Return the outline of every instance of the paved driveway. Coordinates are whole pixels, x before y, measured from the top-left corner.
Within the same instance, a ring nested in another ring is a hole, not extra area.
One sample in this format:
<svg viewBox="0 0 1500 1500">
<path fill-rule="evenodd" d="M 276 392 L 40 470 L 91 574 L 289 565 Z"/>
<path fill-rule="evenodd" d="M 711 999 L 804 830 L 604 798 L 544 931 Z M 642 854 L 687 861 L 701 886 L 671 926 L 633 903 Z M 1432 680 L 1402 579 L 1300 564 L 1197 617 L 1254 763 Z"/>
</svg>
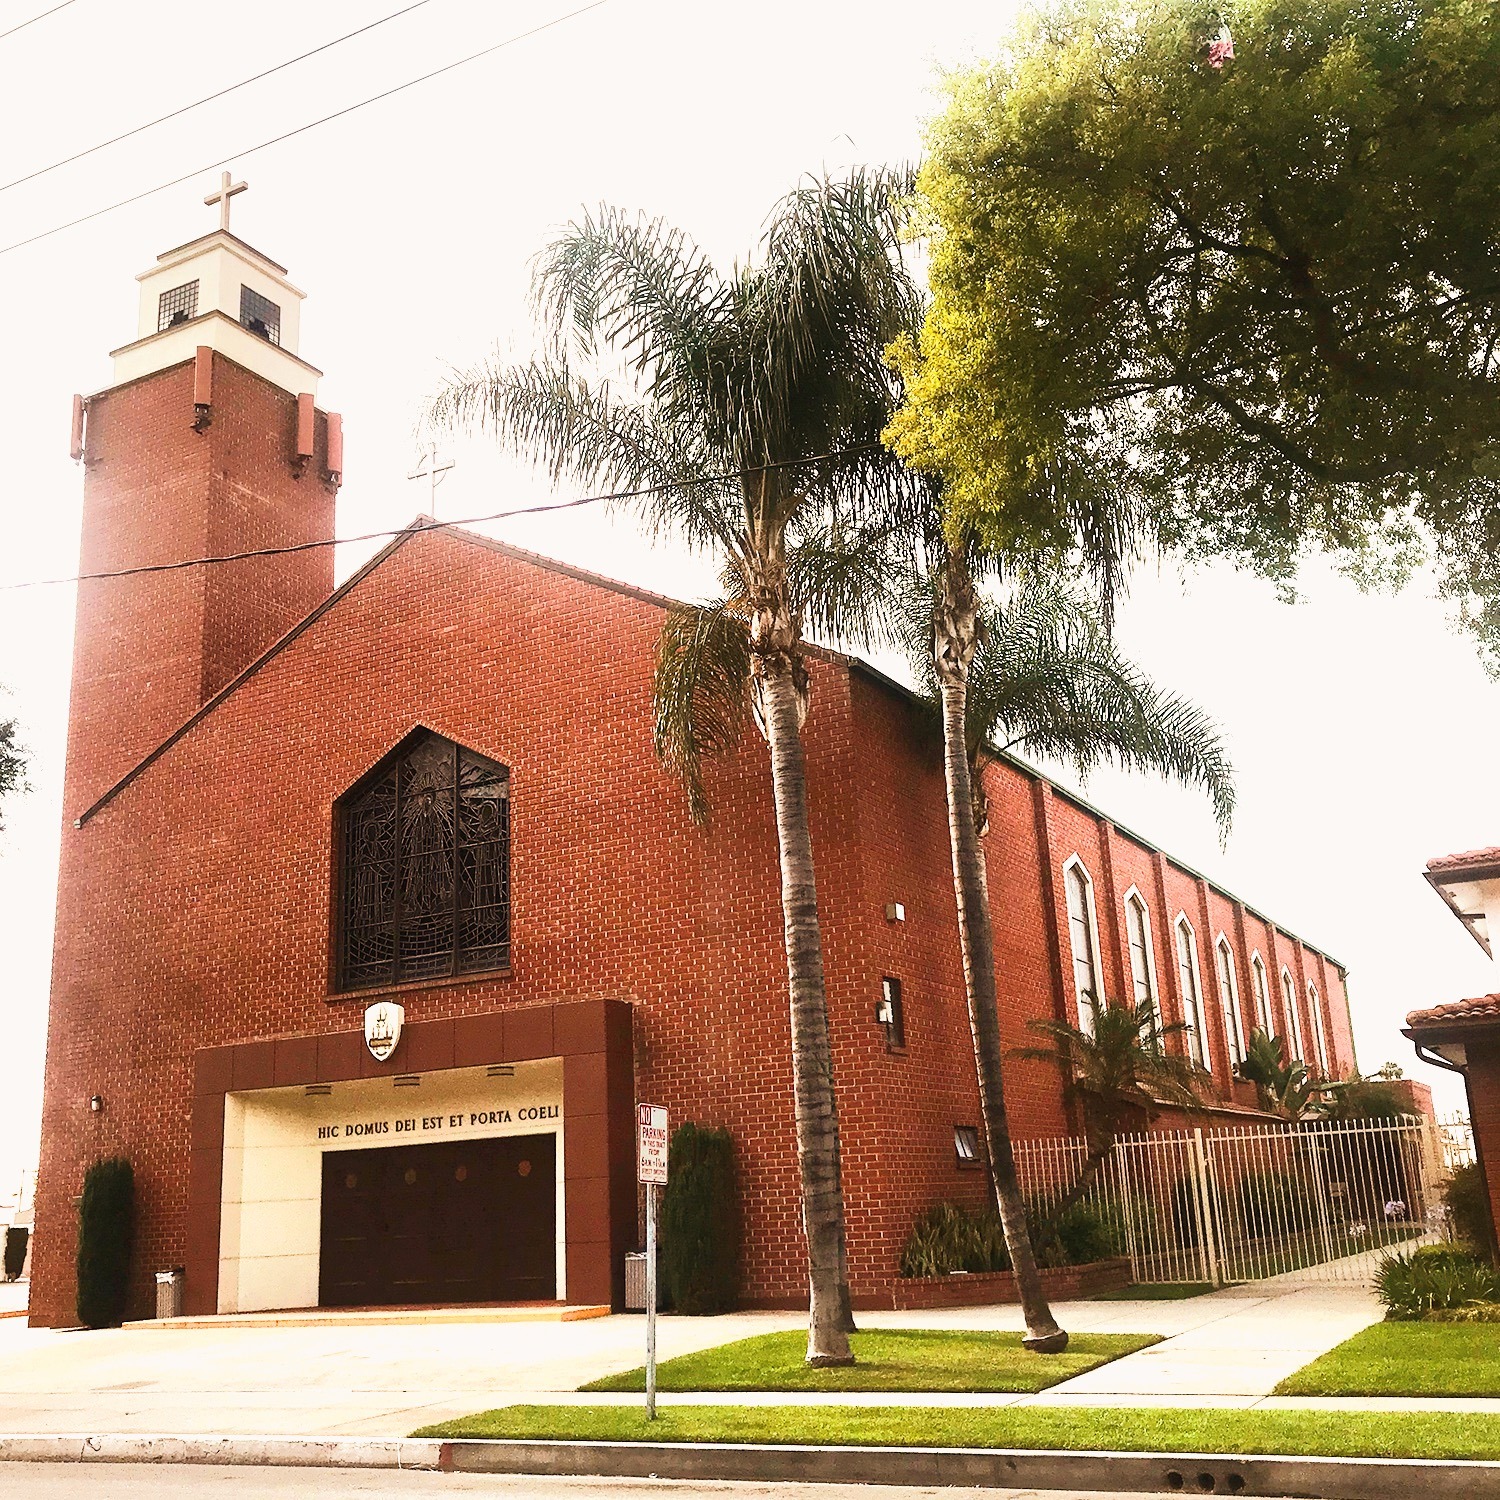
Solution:
<svg viewBox="0 0 1500 1500">
<path fill-rule="evenodd" d="M 332 1434 L 398 1436 L 427 1423 L 522 1399 L 574 1391 L 583 1381 L 641 1364 L 644 1322 L 639 1316 L 617 1316 L 566 1324 L 458 1324 L 62 1332 L 25 1327 L 21 1319 L 0 1320 L 0 1431 L 15 1433 Z M 1089 1302 L 1058 1305 L 1059 1318 L 1071 1331 L 1161 1332 L 1168 1341 L 1026 1401 L 1249 1404 L 1286 1374 L 1379 1316 L 1379 1307 L 1363 1290 L 1324 1286 L 1267 1298 L 1240 1289 L 1179 1302 Z M 759 1332 L 802 1326 L 799 1315 L 769 1313 L 702 1319 L 667 1317 L 660 1321 L 660 1354 L 666 1358 Z M 1018 1308 L 1001 1307 L 908 1313 L 862 1313 L 863 1326 L 1019 1329 Z"/>
</svg>

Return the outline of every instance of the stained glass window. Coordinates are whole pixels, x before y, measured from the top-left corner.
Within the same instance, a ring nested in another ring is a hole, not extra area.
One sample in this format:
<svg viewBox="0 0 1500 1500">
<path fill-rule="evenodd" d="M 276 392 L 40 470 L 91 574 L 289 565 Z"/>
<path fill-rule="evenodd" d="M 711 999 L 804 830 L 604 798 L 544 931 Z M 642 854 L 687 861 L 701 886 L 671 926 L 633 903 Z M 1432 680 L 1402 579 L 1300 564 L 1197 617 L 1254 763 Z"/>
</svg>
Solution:
<svg viewBox="0 0 1500 1500">
<path fill-rule="evenodd" d="M 430 732 L 400 746 L 341 804 L 340 987 L 351 989 L 494 970 L 508 965 L 510 929 L 509 848 L 509 778 L 507 769 Z"/>
</svg>

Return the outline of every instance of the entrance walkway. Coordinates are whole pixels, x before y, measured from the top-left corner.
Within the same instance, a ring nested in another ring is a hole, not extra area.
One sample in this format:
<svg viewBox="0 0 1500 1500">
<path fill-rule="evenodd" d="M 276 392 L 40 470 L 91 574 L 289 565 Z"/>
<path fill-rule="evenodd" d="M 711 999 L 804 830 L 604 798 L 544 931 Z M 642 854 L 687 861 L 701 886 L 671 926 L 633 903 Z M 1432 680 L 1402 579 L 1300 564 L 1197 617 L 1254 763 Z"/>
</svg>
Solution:
<svg viewBox="0 0 1500 1500">
<path fill-rule="evenodd" d="M 25 1327 L 20 1320 L 0 1320 L 0 1433 L 127 1433 L 398 1436 L 423 1425 L 506 1403 L 567 1399 L 586 1381 L 642 1363 L 645 1321 L 636 1315 L 564 1323 L 345 1323 L 283 1328 L 211 1327 L 66 1333 Z M 1283 1376 L 1380 1317 L 1376 1301 L 1357 1287 L 1297 1288 L 1279 1297 L 1242 1287 L 1179 1302 L 1083 1302 L 1058 1305 L 1059 1319 L 1073 1332 L 1160 1332 L 1166 1342 L 1035 1396 L 906 1397 L 914 1404 L 1252 1405 L 1260 1402 Z M 753 1334 L 803 1326 L 797 1313 L 753 1313 L 701 1319 L 663 1317 L 658 1340 L 663 1359 Z M 863 1327 L 1021 1328 L 1017 1307 L 861 1313 Z M 903 1397 L 828 1397 L 885 1404 Z M 715 1395 L 675 1400 L 727 1402 L 738 1398 Z M 778 1395 L 774 1401 L 825 1400 Z"/>
</svg>

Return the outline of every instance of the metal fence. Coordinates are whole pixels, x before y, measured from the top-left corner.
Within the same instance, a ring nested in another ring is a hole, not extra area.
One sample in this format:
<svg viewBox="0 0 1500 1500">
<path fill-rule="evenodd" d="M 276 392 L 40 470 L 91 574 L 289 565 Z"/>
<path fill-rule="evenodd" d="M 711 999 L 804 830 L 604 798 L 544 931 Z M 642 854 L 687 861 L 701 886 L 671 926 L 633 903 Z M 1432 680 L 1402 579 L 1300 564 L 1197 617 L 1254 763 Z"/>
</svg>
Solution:
<svg viewBox="0 0 1500 1500">
<path fill-rule="evenodd" d="M 1134 1280 L 1143 1283 L 1203 1282 L 1218 1285 L 1283 1277 L 1320 1281 L 1366 1282 L 1385 1251 L 1442 1231 L 1442 1187 L 1463 1158 L 1462 1143 L 1450 1125 L 1409 1116 L 1396 1119 L 1197 1129 L 1121 1136 L 1104 1160 L 1091 1168 L 1086 1143 L 1076 1138 L 1016 1141 L 1017 1162 L 1026 1196 L 1051 1211 L 1073 1200 L 1087 1204 L 1110 1224 L 1120 1253 L 1130 1258 Z"/>
</svg>

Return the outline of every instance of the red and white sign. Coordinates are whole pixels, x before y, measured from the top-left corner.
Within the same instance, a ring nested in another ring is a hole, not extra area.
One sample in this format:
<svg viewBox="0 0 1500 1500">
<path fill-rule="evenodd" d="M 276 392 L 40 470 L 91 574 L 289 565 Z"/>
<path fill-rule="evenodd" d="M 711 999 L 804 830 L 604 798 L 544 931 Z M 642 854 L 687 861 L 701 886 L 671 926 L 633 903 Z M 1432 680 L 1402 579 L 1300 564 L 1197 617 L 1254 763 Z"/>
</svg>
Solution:
<svg viewBox="0 0 1500 1500">
<path fill-rule="evenodd" d="M 668 1117 L 666 1108 L 638 1103 L 638 1181 L 644 1184 L 665 1185 L 667 1181 L 668 1147 Z"/>
</svg>

